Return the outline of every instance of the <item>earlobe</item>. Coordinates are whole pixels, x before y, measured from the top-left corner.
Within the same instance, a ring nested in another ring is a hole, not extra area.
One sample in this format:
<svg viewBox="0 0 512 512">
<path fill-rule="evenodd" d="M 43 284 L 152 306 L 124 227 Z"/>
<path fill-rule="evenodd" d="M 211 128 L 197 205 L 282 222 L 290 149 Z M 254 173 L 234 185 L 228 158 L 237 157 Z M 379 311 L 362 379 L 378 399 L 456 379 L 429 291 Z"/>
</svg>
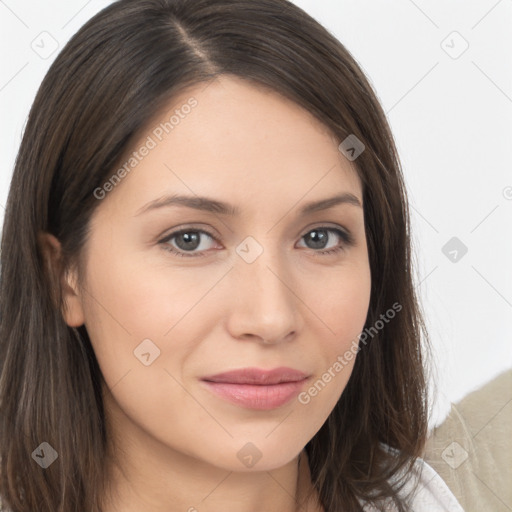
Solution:
<svg viewBox="0 0 512 512">
<path fill-rule="evenodd" d="M 53 235 L 49 233 L 43 233 L 39 235 L 39 242 L 47 270 L 49 274 L 53 278 L 53 282 L 58 283 L 62 297 L 62 314 L 65 321 L 70 327 L 78 327 L 84 324 L 85 320 L 83 311 L 82 298 L 77 284 L 76 271 L 69 269 L 63 270 L 61 262 L 61 245 L 58 239 Z"/>
<path fill-rule="evenodd" d="M 62 278 L 62 282 L 63 308 L 64 306 L 63 316 L 67 324 L 71 327 L 78 327 L 84 324 L 85 320 L 82 303 L 82 296 L 78 291 L 76 284 L 76 278 L 73 271 L 73 273 L 67 272 Z"/>
</svg>

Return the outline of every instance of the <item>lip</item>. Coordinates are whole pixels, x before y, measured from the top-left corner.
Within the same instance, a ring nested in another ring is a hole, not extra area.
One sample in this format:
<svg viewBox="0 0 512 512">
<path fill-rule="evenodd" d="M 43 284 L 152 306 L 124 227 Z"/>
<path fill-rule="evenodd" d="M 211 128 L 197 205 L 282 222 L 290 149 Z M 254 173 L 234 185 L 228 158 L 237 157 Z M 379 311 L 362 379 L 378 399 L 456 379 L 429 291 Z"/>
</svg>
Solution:
<svg viewBox="0 0 512 512">
<path fill-rule="evenodd" d="M 277 408 L 285 404 L 298 394 L 308 377 L 304 372 L 287 367 L 281 367 L 270 370 L 266 370 L 255 368 L 247 368 L 221 373 L 200 379 L 211 392 L 222 398 L 242 407 L 258 410 L 269 410 Z"/>
<path fill-rule="evenodd" d="M 269 385 L 278 384 L 284 382 L 296 382 L 302 380 L 308 376 L 304 372 L 287 367 L 279 367 L 271 370 L 267 370 L 256 368 L 244 368 L 221 373 L 210 376 L 203 377 L 202 380 L 221 383 L 240 384 Z"/>
</svg>

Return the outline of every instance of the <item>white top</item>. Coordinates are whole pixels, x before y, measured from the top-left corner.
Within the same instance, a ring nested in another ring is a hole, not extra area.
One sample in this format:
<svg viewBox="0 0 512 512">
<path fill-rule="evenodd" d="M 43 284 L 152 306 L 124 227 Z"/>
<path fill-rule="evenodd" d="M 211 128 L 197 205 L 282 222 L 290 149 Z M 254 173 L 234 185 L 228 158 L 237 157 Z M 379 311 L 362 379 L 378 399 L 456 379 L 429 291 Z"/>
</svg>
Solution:
<svg viewBox="0 0 512 512">
<path fill-rule="evenodd" d="M 412 471 L 409 475 L 406 483 L 399 493 L 401 497 L 410 500 L 408 511 L 413 512 L 464 512 L 464 510 L 441 477 L 437 474 L 433 468 L 419 457 L 415 462 Z M 300 498 L 309 494 L 314 504 L 311 508 L 305 507 L 304 510 L 311 510 L 318 511 L 323 509 L 318 502 L 318 493 L 312 486 L 307 453 L 304 449 L 299 460 L 299 480 Z M 379 511 L 376 507 L 368 503 L 361 502 L 365 512 L 374 512 Z M 396 507 L 390 504 L 385 507 L 386 512 L 396 512 Z M 395 483 L 400 476 L 395 476 L 390 483 Z M 396 450 L 384 445 L 386 450 L 392 451 Z"/>
<path fill-rule="evenodd" d="M 421 459 L 418 459 L 417 463 L 421 468 L 421 474 L 419 483 L 412 504 L 412 508 L 413 512 L 464 512 L 462 507 L 447 485 L 441 477 L 436 473 L 434 469 Z"/>
<path fill-rule="evenodd" d="M 421 459 L 417 459 L 416 464 L 416 474 L 411 476 L 407 483 L 402 490 L 400 494 L 405 496 L 413 490 L 417 483 L 417 487 L 411 497 L 410 508 L 411 512 L 464 512 L 462 507 L 447 485 L 441 477 L 436 473 L 434 469 Z M 364 512 L 373 512 L 377 510 L 375 507 L 367 505 Z"/>
</svg>

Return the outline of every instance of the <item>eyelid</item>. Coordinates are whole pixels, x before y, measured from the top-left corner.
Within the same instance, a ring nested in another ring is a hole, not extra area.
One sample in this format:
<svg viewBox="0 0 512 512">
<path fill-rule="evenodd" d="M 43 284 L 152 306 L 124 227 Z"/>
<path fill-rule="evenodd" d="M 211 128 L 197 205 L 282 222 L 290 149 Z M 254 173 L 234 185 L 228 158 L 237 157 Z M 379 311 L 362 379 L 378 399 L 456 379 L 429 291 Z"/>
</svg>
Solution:
<svg viewBox="0 0 512 512">
<path fill-rule="evenodd" d="M 208 235 L 211 239 L 218 243 L 217 236 L 206 229 L 190 226 L 186 226 L 177 228 L 173 231 L 159 239 L 158 244 L 168 244 L 169 241 L 183 233 L 191 232 L 195 232 Z M 190 255 L 199 255 L 205 251 L 195 253 L 193 252 L 189 252 Z M 175 249 L 170 252 L 183 253 L 188 253 L 185 251 L 179 251 Z"/>
<path fill-rule="evenodd" d="M 323 222 L 325 223 L 319 222 L 321 223 L 314 223 L 306 227 L 302 232 L 301 237 L 310 232 L 316 229 L 337 230 L 342 232 L 348 236 L 353 238 L 352 232 L 347 228 L 342 225 L 338 224 L 334 224 L 327 222 Z"/>
<path fill-rule="evenodd" d="M 204 233 L 208 235 L 212 238 L 217 241 L 219 236 L 217 233 L 206 228 L 200 227 L 195 226 L 197 225 L 183 225 L 174 228 L 170 231 L 165 234 L 158 236 L 158 241 L 159 243 L 167 240 L 184 232 L 194 231 L 195 232 Z"/>
</svg>

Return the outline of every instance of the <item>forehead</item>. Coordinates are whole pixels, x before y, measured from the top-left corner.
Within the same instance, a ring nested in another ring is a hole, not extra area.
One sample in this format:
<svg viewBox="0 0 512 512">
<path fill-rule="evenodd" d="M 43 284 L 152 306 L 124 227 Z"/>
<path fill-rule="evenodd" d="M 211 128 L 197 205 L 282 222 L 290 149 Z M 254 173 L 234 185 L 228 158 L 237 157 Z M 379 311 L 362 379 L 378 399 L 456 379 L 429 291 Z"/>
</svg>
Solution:
<svg viewBox="0 0 512 512">
<path fill-rule="evenodd" d="M 222 76 L 211 82 L 199 84 L 188 88 L 172 99 L 146 126 L 121 163 L 127 169 L 122 180 L 107 197 L 109 203 L 125 203 L 134 211 L 164 193 L 184 193 L 228 199 L 246 209 L 267 207 L 271 204 L 291 205 L 302 199 L 309 200 L 331 196 L 335 193 L 350 192 L 361 198 L 360 181 L 354 167 L 338 150 L 339 141 L 329 129 L 305 109 L 274 91 L 258 86 L 236 77 Z"/>
</svg>

